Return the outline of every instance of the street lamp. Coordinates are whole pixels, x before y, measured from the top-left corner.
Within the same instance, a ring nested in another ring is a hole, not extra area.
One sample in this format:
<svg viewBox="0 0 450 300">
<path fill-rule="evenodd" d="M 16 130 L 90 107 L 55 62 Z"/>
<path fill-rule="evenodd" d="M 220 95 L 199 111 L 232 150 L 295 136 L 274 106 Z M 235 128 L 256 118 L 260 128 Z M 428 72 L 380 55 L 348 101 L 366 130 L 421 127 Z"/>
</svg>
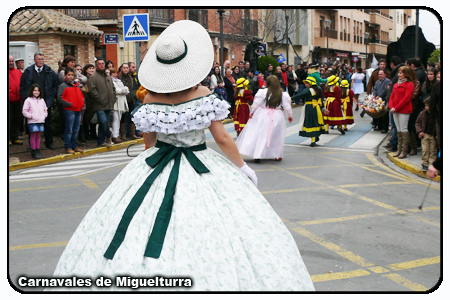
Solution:
<svg viewBox="0 0 450 300">
<path fill-rule="evenodd" d="M 331 22 L 331 20 L 327 20 L 329 19 L 325 20 L 324 21 L 326 27 L 327 39 L 327 65 L 329 62 L 329 46 L 328 42 L 329 36 L 329 29 Z"/>
<path fill-rule="evenodd" d="M 225 12 L 225 10 L 223 9 L 218 9 L 220 24 L 220 63 L 221 69 L 220 67 L 221 72 L 221 76 L 223 79 L 224 75 L 224 67 L 223 62 L 224 64 L 223 50 L 224 46 L 223 35 L 223 15 Z"/>
<path fill-rule="evenodd" d="M 285 32 L 286 36 L 286 62 L 288 66 L 289 63 L 289 45 L 288 28 L 288 24 L 289 16 L 287 14 L 287 10 L 286 13 L 285 17 L 286 23 L 286 34 Z"/>
<path fill-rule="evenodd" d="M 366 68 L 368 68 L 368 49 L 367 51 L 368 43 L 369 33 L 367 32 L 364 33 L 366 48 Z"/>
</svg>

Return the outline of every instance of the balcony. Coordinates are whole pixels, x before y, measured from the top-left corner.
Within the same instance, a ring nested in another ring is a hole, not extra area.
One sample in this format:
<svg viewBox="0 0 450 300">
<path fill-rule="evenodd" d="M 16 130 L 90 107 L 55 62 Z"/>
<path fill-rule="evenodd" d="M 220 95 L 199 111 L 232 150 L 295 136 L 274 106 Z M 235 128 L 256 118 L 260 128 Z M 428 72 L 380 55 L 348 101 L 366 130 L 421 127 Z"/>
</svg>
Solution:
<svg viewBox="0 0 450 300">
<path fill-rule="evenodd" d="M 318 28 L 314 28 L 315 38 L 322 37 L 327 37 L 327 33 L 326 28 L 322 27 Z M 338 39 L 338 31 L 331 29 L 329 29 L 328 36 L 329 38 L 334 39 Z"/>
<path fill-rule="evenodd" d="M 189 20 L 195 21 L 199 23 L 206 29 L 208 29 L 208 10 L 190 9 L 189 10 Z"/>
<path fill-rule="evenodd" d="M 242 19 L 242 31 L 251 36 L 258 36 L 258 22 L 257 20 L 247 19 Z"/>
<path fill-rule="evenodd" d="M 346 41 L 350 42 L 350 35 L 349 33 L 341 32 L 340 33 L 340 40 Z"/>
<path fill-rule="evenodd" d="M 150 13 L 149 17 L 149 21 L 151 26 L 159 26 L 166 27 L 174 22 L 174 16 L 173 9 L 149 9 L 149 13 Z"/>
<path fill-rule="evenodd" d="M 81 20 L 117 20 L 118 18 L 118 13 L 116 9 L 59 9 L 58 11 L 76 19 Z"/>
</svg>

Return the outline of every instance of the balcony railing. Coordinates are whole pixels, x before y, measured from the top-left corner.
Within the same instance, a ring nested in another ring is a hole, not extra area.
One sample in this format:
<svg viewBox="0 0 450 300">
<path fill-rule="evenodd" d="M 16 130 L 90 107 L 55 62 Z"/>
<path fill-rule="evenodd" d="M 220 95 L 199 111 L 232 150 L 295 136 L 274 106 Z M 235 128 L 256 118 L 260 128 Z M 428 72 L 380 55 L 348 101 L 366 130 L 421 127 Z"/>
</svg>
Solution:
<svg viewBox="0 0 450 300">
<path fill-rule="evenodd" d="M 381 9 L 365 9 L 364 11 L 365 13 L 374 14 L 378 14 L 387 18 L 393 19 L 391 18 L 393 17 L 390 17 L 388 13 L 385 12 L 380 10 Z"/>
<path fill-rule="evenodd" d="M 154 22 L 170 24 L 174 22 L 174 10 L 172 9 L 151 9 L 149 10 L 150 14 L 149 18 L 150 22 Z"/>
<path fill-rule="evenodd" d="M 350 35 L 349 33 L 341 32 L 340 33 L 340 40 L 347 41 L 351 42 L 350 41 Z"/>
<path fill-rule="evenodd" d="M 320 28 L 315 28 L 315 37 L 327 37 L 327 32 L 326 28 L 322 27 Z M 328 36 L 329 38 L 334 39 L 338 39 L 338 31 L 330 29 L 329 28 Z"/>
<path fill-rule="evenodd" d="M 246 33 L 251 36 L 258 36 L 258 22 L 257 20 L 247 19 L 242 19 L 242 31 Z"/>
<path fill-rule="evenodd" d="M 79 20 L 90 20 L 111 19 L 118 19 L 118 13 L 116 9 L 59 9 L 59 11 L 69 16 Z"/>
<path fill-rule="evenodd" d="M 190 9 L 189 10 L 189 20 L 195 21 L 199 23 L 206 29 L 208 29 L 208 10 Z"/>
</svg>

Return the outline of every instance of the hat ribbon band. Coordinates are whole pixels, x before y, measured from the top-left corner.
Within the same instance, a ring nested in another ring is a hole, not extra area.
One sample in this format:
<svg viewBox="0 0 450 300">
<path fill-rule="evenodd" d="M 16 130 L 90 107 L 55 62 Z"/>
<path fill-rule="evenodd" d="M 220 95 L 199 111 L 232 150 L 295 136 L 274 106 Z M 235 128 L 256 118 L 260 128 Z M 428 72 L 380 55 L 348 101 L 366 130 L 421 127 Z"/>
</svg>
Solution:
<svg viewBox="0 0 450 300">
<path fill-rule="evenodd" d="M 156 56 L 158 62 L 165 64 L 173 64 L 178 62 L 182 60 L 187 54 L 188 49 L 186 44 L 184 40 L 183 40 L 185 47 L 185 51 L 180 56 L 176 57 L 175 58 L 170 60 L 166 60 L 161 58 L 157 55 Z"/>
</svg>

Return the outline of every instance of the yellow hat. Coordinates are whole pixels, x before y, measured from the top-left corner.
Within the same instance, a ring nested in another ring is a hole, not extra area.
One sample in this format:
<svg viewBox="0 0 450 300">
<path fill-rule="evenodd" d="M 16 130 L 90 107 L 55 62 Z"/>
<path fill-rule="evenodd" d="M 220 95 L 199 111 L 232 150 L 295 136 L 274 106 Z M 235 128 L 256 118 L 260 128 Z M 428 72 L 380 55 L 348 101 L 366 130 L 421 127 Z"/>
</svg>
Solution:
<svg viewBox="0 0 450 300">
<path fill-rule="evenodd" d="M 316 79 L 313 77 L 309 76 L 304 80 L 302 81 L 305 83 L 309 83 L 311 85 L 316 85 Z"/>
<path fill-rule="evenodd" d="M 339 78 L 334 75 L 333 75 L 329 77 L 328 76 L 327 82 L 328 80 L 328 85 L 335 85 L 337 82 L 338 84 Z"/>
<path fill-rule="evenodd" d="M 349 82 L 346 80 L 342 80 L 341 84 L 339 85 L 342 87 L 349 87 Z"/>
<path fill-rule="evenodd" d="M 245 78 L 239 78 L 236 82 L 237 86 L 235 87 L 243 87 L 245 80 Z"/>
</svg>

